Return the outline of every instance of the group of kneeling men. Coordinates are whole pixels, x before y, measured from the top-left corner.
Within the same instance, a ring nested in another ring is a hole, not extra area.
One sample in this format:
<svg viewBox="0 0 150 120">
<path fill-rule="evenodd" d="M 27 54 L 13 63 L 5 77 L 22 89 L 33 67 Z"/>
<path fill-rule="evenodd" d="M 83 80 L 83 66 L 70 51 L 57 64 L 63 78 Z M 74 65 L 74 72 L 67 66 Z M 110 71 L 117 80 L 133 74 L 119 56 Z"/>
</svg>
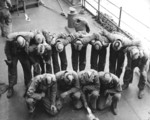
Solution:
<svg viewBox="0 0 150 120">
<path fill-rule="evenodd" d="M 54 115 L 58 113 L 62 107 L 64 99 L 69 95 L 72 100 L 73 104 L 76 109 L 80 109 L 83 105 L 85 108 L 90 107 L 94 111 L 97 109 L 102 110 L 107 106 L 106 103 L 108 96 L 112 96 L 111 109 L 116 116 L 117 112 L 117 104 L 121 97 L 121 93 L 122 89 L 126 89 L 132 81 L 134 68 L 137 67 L 139 68 L 140 78 L 138 86 L 139 90 L 138 97 L 142 98 L 144 94 L 144 89 L 147 79 L 147 73 L 149 66 L 149 54 L 148 47 L 145 47 L 144 42 L 140 40 L 135 39 L 131 40 L 120 33 L 111 33 L 105 30 L 101 30 L 100 32 L 96 33 L 89 33 L 90 29 L 87 23 L 84 19 L 80 18 L 76 18 L 74 24 L 76 32 L 67 35 L 62 33 L 60 34 L 54 34 L 44 30 L 38 30 L 27 32 L 19 32 L 11 33 L 7 36 L 6 41 L 5 48 L 5 52 L 7 59 L 5 61 L 8 66 L 8 70 L 9 86 L 7 96 L 9 98 L 13 96 L 14 89 L 13 88 L 17 81 L 17 65 L 18 59 L 22 66 L 24 72 L 24 76 L 25 84 L 27 88 L 25 95 L 26 102 L 30 112 L 33 112 L 38 101 L 40 102 L 47 113 Z M 67 60 L 65 46 L 69 45 L 67 44 L 71 44 L 72 54 L 72 64 L 73 70 L 67 70 Z M 86 60 L 86 50 L 88 44 L 91 44 L 91 60 L 90 62 L 91 66 L 91 70 L 85 70 Z M 127 58 L 128 60 L 123 80 L 124 83 L 121 87 L 119 78 L 122 72 L 124 62 L 125 54 L 127 54 Z M 106 50 L 110 43 L 109 71 L 110 72 L 104 72 L 105 63 L 106 59 Z M 32 77 L 32 71 L 31 67 L 33 67 L 33 73 L 34 77 Z M 58 54 L 60 58 L 60 64 L 59 66 Z M 54 72 L 52 75 L 52 69 Z"/>
</svg>

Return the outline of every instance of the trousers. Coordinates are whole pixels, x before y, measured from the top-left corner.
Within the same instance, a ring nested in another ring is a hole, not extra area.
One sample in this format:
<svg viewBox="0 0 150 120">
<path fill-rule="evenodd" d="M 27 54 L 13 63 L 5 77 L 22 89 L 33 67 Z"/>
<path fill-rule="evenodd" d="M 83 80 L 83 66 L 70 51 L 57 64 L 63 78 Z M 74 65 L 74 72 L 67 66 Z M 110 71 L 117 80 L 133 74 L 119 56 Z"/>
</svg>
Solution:
<svg viewBox="0 0 150 120">
<path fill-rule="evenodd" d="M 140 71 L 139 70 L 140 74 L 140 77 L 138 85 L 138 88 L 141 90 L 143 90 L 146 84 L 147 78 L 147 67 L 148 59 L 140 58 L 135 60 L 131 60 L 130 57 L 129 53 L 127 53 L 127 58 L 128 60 L 127 65 L 125 70 L 124 79 L 123 77 L 124 84 L 130 85 L 128 84 L 132 83 L 134 71 L 135 67 L 138 67 Z"/>
<path fill-rule="evenodd" d="M 116 77 L 120 77 L 121 73 L 122 73 L 125 56 L 125 52 L 124 54 L 123 49 L 119 50 L 120 51 L 115 51 L 112 46 L 112 43 L 110 46 L 110 52 L 109 63 L 109 67 L 110 73 L 112 73 L 116 75 L 118 76 Z"/>
<path fill-rule="evenodd" d="M 54 73 L 56 73 L 60 71 L 61 70 L 66 70 L 68 65 L 68 63 L 66 55 L 66 49 L 64 48 L 65 49 L 61 52 L 60 53 L 58 52 L 57 51 L 55 47 L 56 46 L 52 46 L 52 55 L 53 67 Z M 59 59 L 60 57 L 60 65 L 59 63 Z M 59 55 L 59 58 L 58 57 Z"/>
<path fill-rule="evenodd" d="M 0 11 L 0 25 L 2 36 L 5 37 L 10 33 L 11 33 L 12 29 L 12 20 L 11 15 L 8 9 L 6 8 L 2 9 Z"/>
<path fill-rule="evenodd" d="M 31 66 L 29 58 L 27 54 L 25 53 L 21 53 L 17 54 L 18 55 L 12 57 L 12 64 L 10 65 L 8 65 L 8 73 L 9 87 L 13 87 L 16 83 L 17 85 L 17 66 L 18 60 L 19 60 L 22 66 L 24 75 L 24 82 L 26 86 L 28 85 L 32 77 L 31 68 Z"/>
<path fill-rule="evenodd" d="M 98 71 L 99 72 L 100 71 L 104 71 L 106 59 L 106 47 L 104 47 L 99 51 L 95 49 L 96 48 L 92 46 L 91 53 L 91 69 L 94 69 Z"/>
<path fill-rule="evenodd" d="M 71 55 L 72 59 L 72 64 L 73 70 L 77 72 L 78 71 L 78 67 L 80 72 L 81 71 L 85 69 L 86 63 L 86 55 L 87 45 L 85 46 L 79 51 L 75 49 L 74 45 L 71 45 L 72 53 L 72 57 Z"/>
</svg>

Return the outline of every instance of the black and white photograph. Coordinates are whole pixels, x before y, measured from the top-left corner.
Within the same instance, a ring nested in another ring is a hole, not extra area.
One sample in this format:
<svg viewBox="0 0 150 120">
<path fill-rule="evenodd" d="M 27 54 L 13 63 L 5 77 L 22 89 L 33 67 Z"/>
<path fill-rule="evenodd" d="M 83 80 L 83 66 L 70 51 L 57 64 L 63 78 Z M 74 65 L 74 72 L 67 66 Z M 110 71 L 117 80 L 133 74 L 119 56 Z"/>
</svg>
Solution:
<svg viewBox="0 0 150 120">
<path fill-rule="evenodd" d="M 0 0 L 0 87 L 0 120 L 150 120 L 150 33 L 150 0 Z"/>
</svg>

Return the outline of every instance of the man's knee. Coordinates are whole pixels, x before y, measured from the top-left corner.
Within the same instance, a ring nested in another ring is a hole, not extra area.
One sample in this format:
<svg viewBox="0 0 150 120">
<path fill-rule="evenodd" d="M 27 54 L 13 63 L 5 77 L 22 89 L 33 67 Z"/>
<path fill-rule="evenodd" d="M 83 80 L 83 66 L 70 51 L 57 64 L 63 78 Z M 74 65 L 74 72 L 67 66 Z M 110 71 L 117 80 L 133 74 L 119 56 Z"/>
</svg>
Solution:
<svg viewBox="0 0 150 120">
<path fill-rule="evenodd" d="M 80 99 L 81 95 L 81 93 L 79 92 L 77 92 L 73 94 L 73 97 L 76 99 Z"/>
<path fill-rule="evenodd" d="M 93 91 L 91 94 L 92 97 L 94 98 L 98 98 L 99 94 L 99 91 Z"/>
<path fill-rule="evenodd" d="M 100 110 L 100 111 L 105 109 L 105 105 L 100 103 L 99 105 L 98 103 L 97 109 Z"/>
<path fill-rule="evenodd" d="M 76 100 L 76 104 L 74 104 L 75 109 L 79 110 L 80 109 L 84 106 L 83 105 L 81 101 L 82 100 L 78 100 L 77 102 Z"/>
<path fill-rule="evenodd" d="M 116 94 L 115 93 L 112 99 L 118 101 L 121 99 L 121 94 L 119 93 Z"/>
<path fill-rule="evenodd" d="M 81 109 L 83 105 L 82 104 L 81 99 L 80 101 L 81 96 L 81 93 L 79 92 L 77 92 L 73 94 L 74 99 L 73 102 L 75 109 L 79 110 L 80 109 Z"/>
<path fill-rule="evenodd" d="M 29 104 L 33 104 L 35 102 L 33 98 L 26 98 L 26 103 Z"/>
<path fill-rule="evenodd" d="M 54 116 L 59 113 L 58 112 L 58 111 L 47 110 L 47 114 L 49 114 L 50 116 Z"/>
</svg>

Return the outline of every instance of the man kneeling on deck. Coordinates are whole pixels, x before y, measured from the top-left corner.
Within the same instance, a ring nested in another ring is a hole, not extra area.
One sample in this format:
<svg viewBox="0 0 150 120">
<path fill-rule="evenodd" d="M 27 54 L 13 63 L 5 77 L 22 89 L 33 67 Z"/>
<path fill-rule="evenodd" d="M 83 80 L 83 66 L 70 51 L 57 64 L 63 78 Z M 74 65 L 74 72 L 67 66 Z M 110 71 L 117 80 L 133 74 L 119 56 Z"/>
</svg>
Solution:
<svg viewBox="0 0 150 120">
<path fill-rule="evenodd" d="M 55 75 L 46 73 L 45 74 L 39 75 L 35 76 L 37 77 L 32 78 L 31 83 L 28 88 L 25 96 L 28 109 L 29 109 L 29 113 L 33 113 L 35 109 L 36 106 L 37 108 L 37 105 L 41 105 L 40 108 L 42 107 L 48 114 L 52 115 L 56 115 L 58 112 L 58 108 L 57 110 L 56 103 L 57 103 L 56 100 L 57 84 Z M 37 104 L 38 103 L 40 104 Z"/>
<path fill-rule="evenodd" d="M 119 101 L 121 98 L 121 94 L 122 88 L 120 84 L 119 78 L 115 75 L 111 73 L 105 72 L 99 72 L 99 76 L 100 86 L 101 84 L 100 89 L 100 96 L 98 100 L 98 108 L 99 110 L 103 110 L 105 107 L 106 109 L 108 97 L 109 95 L 112 96 L 111 109 L 114 115 L 117 115 L 117 105 Z"/>
<path fill-rule="evenodd" d="M 98 97 L 99 97 L 99 93 L 100 85 L 98 77 L 98 72 L 96 70 L 92 69 L 88 70 L 84 70 L 79 72 L 78 75 L 80 83 L 81 89 L 81 99 L 83 102 L 83 106 L 87 109 L 89 105 L 92 110 L 92 112 L 95 112 L 97 108 L 96 106 Z"/>
<path fill-rule="evenodd" d="M 74 107 L 75 109 L 79 109 L 81 105 L 80 97 L 80 93 L 79 89 L 80 89 L 79 83 L 78 76 L 76 72 L 71 70 L 64 70 L 66 71 L 61 71 L 56 73 L 56 76 L 58 88 L 58 98 L 61 104 L 63 103 L 64 99 L 68 96 L 70 96 L 73 102 Z"/>
</svg>

